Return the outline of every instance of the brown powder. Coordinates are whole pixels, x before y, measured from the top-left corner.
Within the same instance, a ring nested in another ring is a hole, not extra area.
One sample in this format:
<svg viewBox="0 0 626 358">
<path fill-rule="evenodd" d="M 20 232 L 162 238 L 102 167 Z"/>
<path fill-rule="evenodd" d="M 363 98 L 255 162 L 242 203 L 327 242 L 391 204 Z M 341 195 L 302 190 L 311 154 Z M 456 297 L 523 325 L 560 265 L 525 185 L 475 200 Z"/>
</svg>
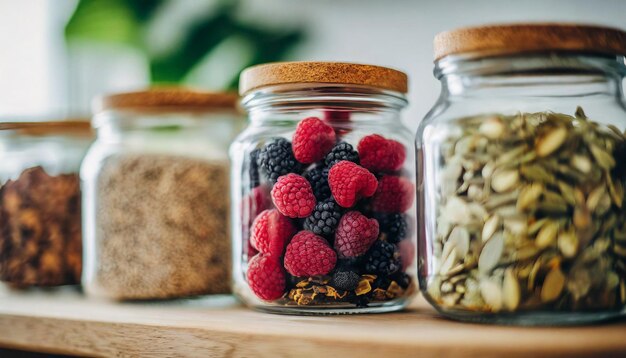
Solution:
<svg viewBox="0 0 626 358">
<path fill-rule="evenodd" d="M 39 286 L 54 286 L 80 283 L 82 256 L 80 201 L 79 179 L 77 174 L 65 174 L 51 177 L 41 166 L 24 170 L 16 181 L 9 180 L 0 189 L 0 279 L 16 287 Z"/>
<path fill-rule="evenodd" d="M 99 177 L 96 198 L 96 225 L 97 249 L 94 283 L 87 289 L 99 295 L 119 299 L 158 299 L 229 292 L 230 272 L 230 244 L 228 224 L 229 201 L 228 196 L 228 166 L 226 162 L 211 162 L 183 157 L 159 155 L 125 155 L 108 158 L 104 164 Z"/>
</svg>

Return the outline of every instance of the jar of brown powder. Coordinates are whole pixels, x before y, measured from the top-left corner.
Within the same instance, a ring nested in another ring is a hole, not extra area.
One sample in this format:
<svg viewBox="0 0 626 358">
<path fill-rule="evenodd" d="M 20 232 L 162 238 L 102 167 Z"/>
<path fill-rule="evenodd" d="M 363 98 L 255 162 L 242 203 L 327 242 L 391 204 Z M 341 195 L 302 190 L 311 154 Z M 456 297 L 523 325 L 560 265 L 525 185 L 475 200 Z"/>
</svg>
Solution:
<svg viewBox="0 0 626 358">
<path fill-rule="evenodd" d="M 14 287 L 53 286 L 76 284 L 80 282 L 81 268 L 81 227 L 80 192 L 78 172 L 81 161 L 92 139 L 91 127 L 88 121 L 60 121 L 56 122 L 28 122 L 0 123 L 0 220 L 0 280 Z"/>
<path fill-rule="evenodd" d="M 99 98 L 94 104 L 96 113 L 93 123 L 98 135 L 82 166 L 81 177 L 85 193 L 84 203 L 85 269 L 83 281 L 87 294 L 121 300 L 163 299 L 229 292 L 230 262 L 228 179 L 229 172 L 227 148 L 242 124 L 236 109 L 237 97 L 231 94 L 199 92 L 179 89 L 160 89 L 140 92 L 119 94 Z"/>
</svg>

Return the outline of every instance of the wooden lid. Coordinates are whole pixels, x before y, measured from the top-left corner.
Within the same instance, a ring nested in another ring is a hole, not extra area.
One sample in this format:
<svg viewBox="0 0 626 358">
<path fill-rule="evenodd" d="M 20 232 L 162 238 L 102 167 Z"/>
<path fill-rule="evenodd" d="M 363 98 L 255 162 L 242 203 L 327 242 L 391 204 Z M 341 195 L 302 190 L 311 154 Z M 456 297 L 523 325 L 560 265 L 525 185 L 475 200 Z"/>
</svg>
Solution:
<svg viewBox="0 0 626 358">
<path fill-rule="evenodd" d="M 0 130 L 13 131 L 20 134 L 35 135 L 49 135 L 60 134 L 80 136 L 89 136 L 93 134 L 91 124 L 89 120 L 83 120 L 48 121 L 36 122 L 4 122 L 0 123 Z"/>
<path fill-rule="evenodd" d="M 434 40 L 434 53 L 435 61 L 450 55 L 468 55 L 478 57 L 516 54 L 521 53 L 555 51 L 563 51 L 593 53 L 612 55 L 626 55 L 626 32 L 618 29 L 598 26 L 575 24 L 537 23 L 539 24 L 525 24 L 497 25 L 465 28 L 439 33 Z"/>
<path fill-rule="evenodd" d="M 285 84 L 295 84 L 314 83 L 357 85 L 366 86 L 403 93 L 407 93 L 407 75 L 399 71 L 384 67 L 370 65 L 333 62 L 279 62 L 254 66 L 246 69 L 241 73 L 239 89 L 241 96 L 254 90 L 269 86 Z"/>
<path fill-rule="evenodd" d="M 238 97 L 235 93 L 221 92 L 208 92 L 175 87 L 173 88 L 154 88 L 142 91 L 111 94 L 98 97 L 94 99 L 92 106 L 94 113 L 106 110 L 117 109 L 139 109 L 148 110 L 152 109 L 161 110 L 182 109 L 205 110 L 236 110 L 238 103 Z"/>
</svg>

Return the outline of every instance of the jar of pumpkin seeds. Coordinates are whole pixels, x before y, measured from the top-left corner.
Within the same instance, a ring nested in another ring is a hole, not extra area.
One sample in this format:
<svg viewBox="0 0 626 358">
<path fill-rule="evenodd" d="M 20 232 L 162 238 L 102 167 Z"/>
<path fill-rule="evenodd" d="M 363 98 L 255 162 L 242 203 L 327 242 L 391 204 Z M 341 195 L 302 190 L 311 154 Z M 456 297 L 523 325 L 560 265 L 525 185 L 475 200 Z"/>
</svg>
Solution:
<svg viewBox="0 0 626 358">
<path fill-rule="evenodd" d="M 622 315 L 626 306 L 626 205 L 624 191 L 626 180 L 626 112 L 623 100 L 622 80 L 625 74 L 626 33 L 619 30 L 590 26 L 534 24 L 469 28 L 439 34 L 435 39 L 435 75 L 442 83 L 442 94 L 434 107 L 422 122 L 417 134 L 418 171 L 419 280 L 424 296 L 445 316 L 459 320 L 532 325 L 577 324 L 608 319 Z"/>
</svg>

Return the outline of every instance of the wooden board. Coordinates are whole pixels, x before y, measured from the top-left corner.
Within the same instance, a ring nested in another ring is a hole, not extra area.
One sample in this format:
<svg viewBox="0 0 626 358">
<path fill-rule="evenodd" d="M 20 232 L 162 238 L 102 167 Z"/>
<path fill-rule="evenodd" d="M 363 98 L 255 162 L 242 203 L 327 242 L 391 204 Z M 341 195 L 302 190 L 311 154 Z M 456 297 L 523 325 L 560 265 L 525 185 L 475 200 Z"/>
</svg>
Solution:
<svg viewBox="0 0 626 358">
<path fill-rule="evenodd" d="M 626 356 L 626 322 L 571 328 L 531 328 L 468 324 L 449 321 L 441 318 L 420 298 L 410 309 L 401 313 L 372 315 L 321 317 L 281 316 L 252 311 L 240 306 L 229 296 L 155 303 L 115 303 L 88 299 L 73 291 L 11 293 L 0 288 L 0 347 L 54 353 L 95 356 L 180 356 L 271 357 L 282 356 L 305 357 L 380 357 L 476 356 L 483 357 L 493 356 L 522 357 L 553 355 L 572 356 Z"/>
</svg>

